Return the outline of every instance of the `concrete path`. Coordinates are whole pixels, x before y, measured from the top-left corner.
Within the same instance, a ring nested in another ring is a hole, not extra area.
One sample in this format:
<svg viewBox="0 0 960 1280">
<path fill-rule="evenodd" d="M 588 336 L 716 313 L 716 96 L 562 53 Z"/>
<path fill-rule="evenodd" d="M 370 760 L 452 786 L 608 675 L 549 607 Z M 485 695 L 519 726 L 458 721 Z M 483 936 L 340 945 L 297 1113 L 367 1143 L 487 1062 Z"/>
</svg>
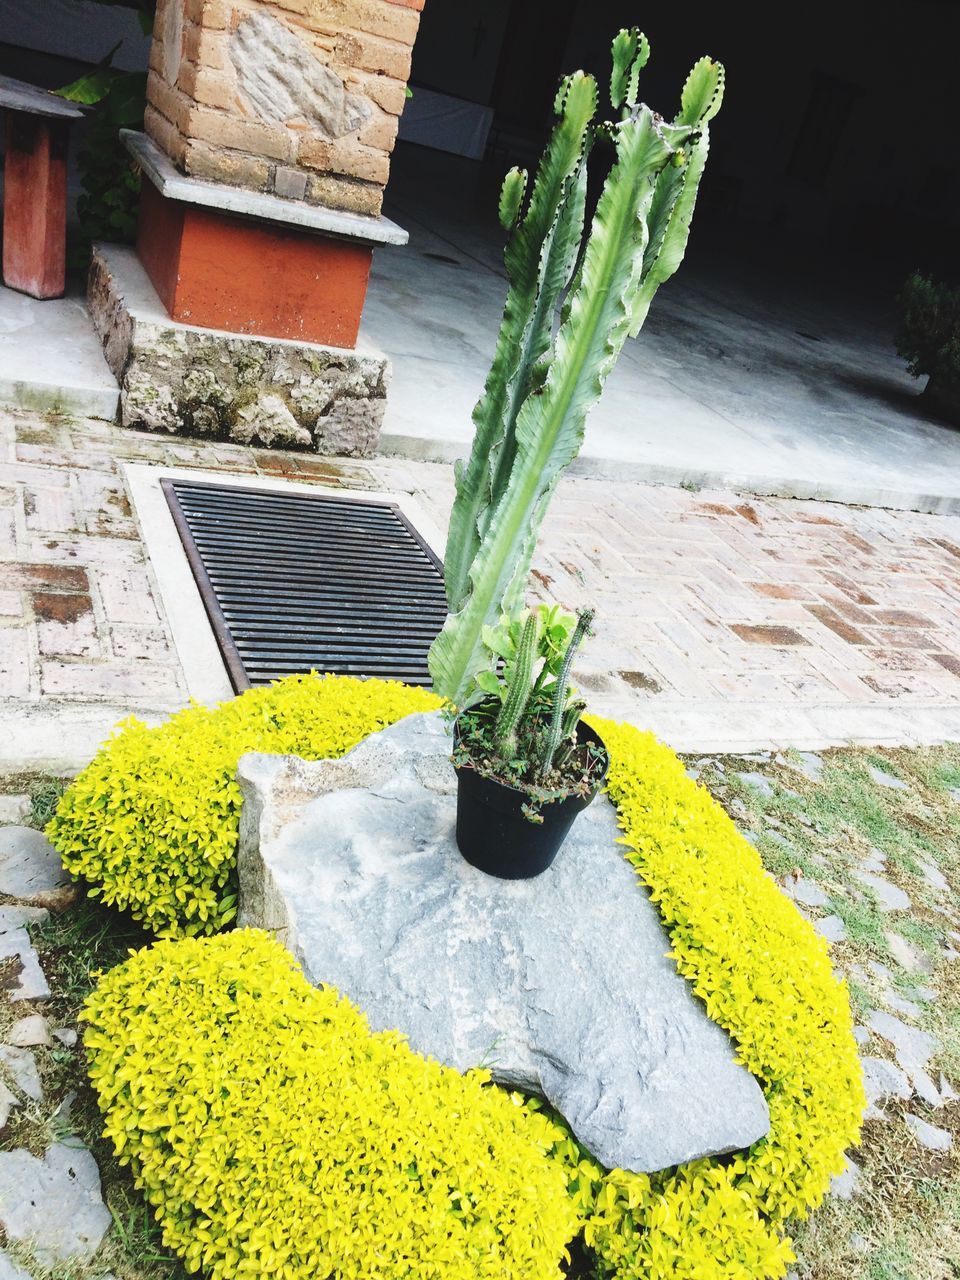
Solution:
<svg viewBox="0 0 960 1280">
<path fill-rule="evenodd" d="M 818 498 L 930 511 L 960 511 L 960 431 L 928 417 L 918 398 L 922 385 L 908 375 L 893 346 L 893 286 L 880 286 L 824 261 L 809 268 L 757 245 L 699 236 L 695 225 L 690 251 L 677 276 L 660 291 L 642 335 L 628 343 L 601 402 L 588 421 L 584 449 L 575 466 L 584 474 L 707 487 L 730 486 L 754 493 Z M 493 193 L 473 197 L 461 175 L 446 170 L 457 161 L 434 153 L 412 157 L 409 148 L 398 157 L 388 196 L 389 214 L 411 231 L 409 247 L 376 253 L 364 321 L 365 333 L 395 361 L 384 435 L 384 451 L 419 459 L 451 460 L 463 452 L 471 436 L 471 414 L 489 365 L 506 289 Z"/>
<path fill-rule="evenodd" d="M 534 568 L 538 594 L 571 607 L 590 603 L 598 610 L 597 630 L 576 673 L 595 710 L 651 729 L 679 750 L 739 751 L 790 745 L 809 749 L 846 741 L 898 744 L 960 739 L 960 518 L 741 496 L 572 477 L 560 485 Z M 0 414 L 0 774 L 24 767 L 79 767 L 117 721 L 131 712 L 156 721 L 187 702 L 186 681 L 152 563 L 133 512 L 122 465 L 134 461 L 302 481 L 411 494 L 435 524 L 444 528 L 453 492 L 449 466 L 384 459 L 356 462 L 149 436 L 86 420 L 52 425 L 27 413 Z"/>
<path fill-rule="evenodd" d="M 101 345 L 90 319 L 83 294 L 73 287 L 64 298 L 40 301 L 0 285 L 0 404 L 41 412 L 52 411 L 108 419 L 116 417 L 120 390 L 103 356 Z"/>
</svg>

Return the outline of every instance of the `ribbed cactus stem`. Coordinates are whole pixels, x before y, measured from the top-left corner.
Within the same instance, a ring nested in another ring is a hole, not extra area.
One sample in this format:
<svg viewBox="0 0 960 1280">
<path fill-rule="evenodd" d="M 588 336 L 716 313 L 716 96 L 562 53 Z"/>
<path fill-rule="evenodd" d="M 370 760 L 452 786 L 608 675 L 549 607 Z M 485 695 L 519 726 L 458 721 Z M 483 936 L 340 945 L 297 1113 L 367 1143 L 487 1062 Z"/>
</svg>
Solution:
<svg viewBox="0 0 960 1280">
<path fill-rule="evenodd" d="M 541 776 L 547 776 L 553 767 L 554 758 L 564 735 L 565 727 L 565 718 L 573 660 L 577 650 L 592 624 L 595 614 L 594 609 L 586 609 L 579 614 L 577 623 L 567 647 L 554 689 L 553 703 L 550 721 L 545 737 L 545 750 L 541 768 Z"/>
<path fill-rule="evenodd" d="M 499 749 L 508 757 L 515 754 L 517 742 L 516 731 L 528 703 L 532 688 L 534 666 L 538 651 L 539 629 L 539 614 L 531 610 L 524 624 L 518 644 L 510 681 L 494 728 L 494 737 Z"/>
</svg>

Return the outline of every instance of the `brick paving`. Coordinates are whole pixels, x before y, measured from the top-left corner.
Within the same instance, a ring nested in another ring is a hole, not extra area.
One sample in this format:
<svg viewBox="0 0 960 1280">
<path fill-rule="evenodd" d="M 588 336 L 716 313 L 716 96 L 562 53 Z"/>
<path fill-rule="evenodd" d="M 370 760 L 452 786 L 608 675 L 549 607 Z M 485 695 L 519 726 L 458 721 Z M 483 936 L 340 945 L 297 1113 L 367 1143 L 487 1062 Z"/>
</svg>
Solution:
<svg viewBox="0 0 960 1280">
<path fill-rule="evenodd" d="M 839 741 L 913 742 L 960 738 L 960 518 L 778 499 L 764 499 L 571 477 L 561 485 L 547 522 L 535 567 L 535 594 L 573 606 L 590 603 L 598 610 L 598 627 L 577 674 L 595 709 L 650 727 L 680 749 L 743 750 L 773 745 L 820 746 Z M 73 422 L 0 412 L 0 769 L 50 761 L 77 765 L 116 720 L 132 711 L 155 720 L 187 702 L 186 682 L 126 488 L 121 463 L 135 461 L 343 486 L 410 492 L 442 528 L 453 492 L 449 467 L 391 459 L 330 459 L 143 435 L 92 421 Z"/>
</svg>

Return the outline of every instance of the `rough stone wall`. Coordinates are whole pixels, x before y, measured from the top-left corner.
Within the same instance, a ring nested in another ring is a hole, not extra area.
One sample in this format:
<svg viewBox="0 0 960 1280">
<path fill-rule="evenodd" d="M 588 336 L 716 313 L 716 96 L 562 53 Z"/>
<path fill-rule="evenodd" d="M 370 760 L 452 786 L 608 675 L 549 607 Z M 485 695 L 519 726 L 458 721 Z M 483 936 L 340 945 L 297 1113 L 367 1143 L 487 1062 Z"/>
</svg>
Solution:
<svg viewBox="0 0 960 1280">
<path fill-rule="evenodd" d="M 386 357 L 371 350 L 347 351 L 322 345 L 226 334 L 222 332 L 161 321 L 130 308 L 127 291 L 99 245 L 94 250 L 88 283 L 88 305 L 108 362 L 121 387 L 121 425 L 143 430 L 287 449 L 302 449 L 328 454 L 364 456 L 375 453 L 385 408 L 391 367 Z M 121 262 L 132 254 L 113 246 L 106 250 Z"/>
<path fill-rule="evenodd" d="M 379 214 L 409 74 L 423 0 L 196 0 L 159 0 L 150 63 L 145 130 L 180 169 L 189 175 L 368 215 Z"/>
</svg>

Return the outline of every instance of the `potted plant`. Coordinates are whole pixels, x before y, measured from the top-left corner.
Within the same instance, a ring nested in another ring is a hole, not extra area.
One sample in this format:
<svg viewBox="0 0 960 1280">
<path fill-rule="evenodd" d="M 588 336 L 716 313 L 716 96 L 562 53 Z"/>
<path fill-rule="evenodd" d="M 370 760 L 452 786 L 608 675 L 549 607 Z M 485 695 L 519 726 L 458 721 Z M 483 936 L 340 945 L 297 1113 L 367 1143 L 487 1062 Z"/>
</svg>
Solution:
<svg viewBox="0 0 960 1280">
<path fill-rule="evenodd" d="M 549 630 L 565 624 L 536 613 L 536 638 L 530 641 L 531 615 L 520 613 L 538 532 L 558 479 L 580 451 L 587 414 L 598 399 L 627 337 L 638 333 L 658 287 L 676 271 L 684 254 L 696 196 L 708 153 L 709 123 L 721 106 L 724 68 L 708 57 L 697 62 L 683 86 L 679 113 L 671 124 L 638 99 L 639 79 L 650 53 L 647 39 L 636 27 L 619 31 L 613 42 L 609 96 L 615 119 L 597 120 L 599 94 L 596 78 L 579 70 L 563 79 L 553 106 L 558 119 L 530 184 L 525 170 L 509 170 L 500 195 L 500 221 L 509 234 L 505 252 L 508 293 L 492 365 L 473 418 L 476 429 L 469 458 L 456 470 L 456 493 L 446 545 L 444 571 L 449 614 L 428 659 L 434 687 L 455 709 L 465 709 L 455 752 L 460 768 L 491 784 L 524 793 L 528 819 L 525 834 L 531 840 L 561 796 L 544 794 L 520 748 L 544 728 L 545 683 L 567 699 Z M 487 696 L 505 706 L 512 693 L 521 702 L 524 682 L 517 683 L 521 646 L 533 643 L 544 684 L 522 704 L 514 736 L 498 735 Z M 613 158 L 592 218 L 587 218 L 587 164 L 598 140 L 607 143 Z M 597 772 L 564 782 L 580 800 Z M 465 843 L 475 846 L 473 822 L 458 823 Z M 505 628 L 517 654 L 499 652 Z M 570 660 L 586 626 L 564 648 Z M 493 825 L 484 837 L 492 848 L 499 837 Z"/>
<path fill-rule="evenodd" d="M 484 644 L 493 657 L 502 661 L 502 670 L 485 670 L 477 676 L 478 698 L 456 716 L 453 760 L 458 779 L 457 844 L 465 858 L 480 869 L 503 878 L 520 879 L 538 875 L 551 864 L 576 815 L 593 800 L 605 777 L 610 759 L 597 733 L 580 720 L 586 706 L 571 688 L 572 660 L 593 619 L 593 610 L 583 611 L 577 619 L 556 607 L 540 606 L 512 619 L 505 616 L 497 627 L 484 627 Z"/>
<path fill-rule="evenodd" d="M 901 313 L 896 342 L 898 354 L 908 361 L 908 370 L 915 377 L 929 375 L 923 396 L 935 412 L 954 424 L 960 425 L 960 291 L 915 272 L 906 282 L 899 297 Z"/>
</svg>

